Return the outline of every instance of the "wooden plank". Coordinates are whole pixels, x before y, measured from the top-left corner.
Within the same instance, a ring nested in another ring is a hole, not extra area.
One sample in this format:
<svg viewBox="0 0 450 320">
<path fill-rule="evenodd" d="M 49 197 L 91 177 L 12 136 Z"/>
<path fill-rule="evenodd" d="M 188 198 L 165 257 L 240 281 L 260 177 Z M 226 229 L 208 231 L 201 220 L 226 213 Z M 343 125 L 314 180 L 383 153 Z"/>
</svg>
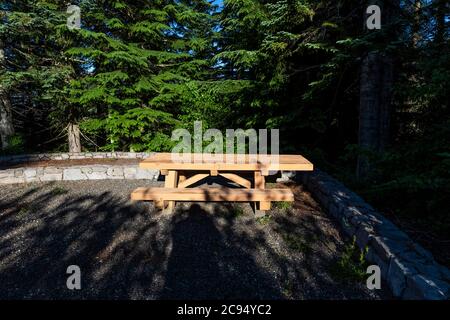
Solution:
<svg viewBox="0 0 450 320">
<path fill-rule="evenodd" d="M 185 172 L 181 171 L 178 174 L 178 185 L 183 182 L 187 180 L 187 177 Z"/>
<path fill-rule="evenodd" d="M 178 188 L 185 188 L 205 178 L 209 176 L 209 174 L 197 174 L 193 176 L 180 183 L 179 182 Z"/>
<path fill-rule="evenodd" d="M 265 178 L 261 173 L 260 171 L 255 171 L 254 178 L 255 188 L 258 189 L 265 189 Z"/>
<path fill-rule="evenodd" d="M 140 163 L 140 167 L 146 169 L 169 170 L 205 170 L 209 171 L 213 170 L 228 171 L 252 171 L 259 170 L 268 173 L 268 171 L 277 171 L 281 170 L 290 171 L 313 171 L 313 164 L 300 155 L 282 155 L 276 156 L 266 155 L 245 155 L 243 163 L 239 163 L 237 154 L 232 156 L 233 161 L 227 163 L 225 155 L 216 155 L 220 159 L 207 157 L 206 155 L 201 155 L 188 154 L 189 162 L 173 161 L 171 153 L 157 153 L 146 159 Z M 203 157 L 201 162 L 194 162 L 195 156 Z M 249 161 L 251 159 L 256 157 L 257 161 L 256 163 Z M 269 162 L 272 160 L 278 161 L 274 163 Z"/>
<path fill-rule="evenodd" d="M 168 175 L 166 175 L 165 180 L 165 188 L 177 188 L 178 172 L 173 170 L 169 170 Z M 171 211 L 173 210 L 175 206 L 175 202 L 173 201 L 168 201 L 167 206 L 167 208 L 170 212 Z"/>
<path fill-rule="evenodd" d="M 224 177 L 229 180 L 234 182 L 248 189 L 252 188 L 251 187 L 251 182 L 248 180 L 236 174 L 232 173 L 220 173 L 219 175 Z"/>
<path fill-rule="evenodd" d="M 255 170 L 254 177 L 255 189 L 264 190 L 265 188 L 265 179 L 264 172 L 256 171 Z M 270 202 L 262 201 L 260 202 L 259 203 L 259 208 L 256 208 L 262 211 L 270 210 L 271 206 L 271 204 Z"/>
<path fill-rule="evenodd" d="M 155 200 L 154 203 L 156 208 L 160 209 L 164 209 L 164 201 L 162 200 Z"/>
<path fill-rule="evenodd" d="M 215 188 L 207 188 L 209 187 L 180 189 L 178 188 L 148 188 L 142 187 L 133 191 L 131 195 L 131 200 L 160 200 L 158 199 L 177 201 L 219 201 L 240 202 L 263 201 L 294 201 L 294 195 L 290 189 L 265 189 L 267 190 L 228 188 L 223 187 Z"/>
<path fill-rule="evenodd" d="M 271 209 L 271 202 L 269 201 L 260 201 L 259 204 L 259 210 L 262 211 L 266 211 Z"/>
</svg>

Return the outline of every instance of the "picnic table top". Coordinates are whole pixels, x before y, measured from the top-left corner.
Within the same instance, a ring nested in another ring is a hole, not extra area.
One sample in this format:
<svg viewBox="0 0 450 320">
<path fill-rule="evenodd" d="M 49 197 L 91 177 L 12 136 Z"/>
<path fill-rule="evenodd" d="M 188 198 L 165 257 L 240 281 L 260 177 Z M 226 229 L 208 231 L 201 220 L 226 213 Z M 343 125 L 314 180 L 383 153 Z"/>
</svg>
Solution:
<svg viewBox="0 0 450 320">
<path fill-rule="evenodd" d="M 140 167 L 146 169 L 173 170 L 220 170 L 243 171 L 256 171 L 260 170 L 265 171 L 276 171 L 280 170 L 287 171 L 313 171 L 313 164 L 301 155 L 239 155 L 215 154 L 211 155 L 199 154 L 183 154 L 183 160 L 174 158 L 171 153 L 156 153 L 140 162 Z"/>
</svg>

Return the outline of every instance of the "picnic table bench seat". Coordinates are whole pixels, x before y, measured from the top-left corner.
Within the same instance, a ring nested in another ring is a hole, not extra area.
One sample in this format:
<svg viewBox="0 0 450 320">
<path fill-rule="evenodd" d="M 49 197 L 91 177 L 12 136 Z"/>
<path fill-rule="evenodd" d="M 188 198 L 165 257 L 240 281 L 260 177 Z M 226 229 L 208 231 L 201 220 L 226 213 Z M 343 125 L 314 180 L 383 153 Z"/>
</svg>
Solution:
<svg viewBox="0 0 450 320">
<path fill-rule="evenodd" d="M 184 189 L 176 188 L 150 187 L 150 188 L 141 187 L 134 190 L 131 195 L 131 199 L 134 200 L 154 201 L 160 208 L 164 205 L 163 201 L 184 201 L 195 202 L 216 201 L 239 202 L 262 202 L 279 201 L 294 202 L 294 193 L 289 189 L 247 189 L 220 187 L 209 187 L 187 188 Z"/>
</svg>

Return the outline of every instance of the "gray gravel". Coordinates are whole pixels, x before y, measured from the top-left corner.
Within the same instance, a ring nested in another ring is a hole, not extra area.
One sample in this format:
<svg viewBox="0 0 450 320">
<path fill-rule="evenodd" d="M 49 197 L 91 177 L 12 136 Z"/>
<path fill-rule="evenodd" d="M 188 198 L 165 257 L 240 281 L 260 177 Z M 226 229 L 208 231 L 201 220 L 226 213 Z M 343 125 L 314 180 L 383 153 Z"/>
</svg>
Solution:
<svg viewBox="0 0 450 320">
<path fill-rule="evenodd" d="M 151 203 L 129 201 L 129 194 L 134 188 L 151 184 L 142 181 L 110 180 L 48 183 L 2 186 L 0 197 L 0 299 L 274 299 L 379 299 L 390 298 L 389 293 L 382 290 L 369 291 L 361 281 L 342 281 L 328 272 L 342 253 L 345 241 L 335 226 L 308 195 L 299 188 L 296 189 L 296 201 L 293 207 L 272 210 L 262 219 L 255 219 L 249 204 L 178 204 L 175 214 L 168 215 L 154 209 Z M 69 265 L 79 265 L 82 273 L 82 289 L 73 291 L 66 289 L 66 270 Z"/>
</svg>

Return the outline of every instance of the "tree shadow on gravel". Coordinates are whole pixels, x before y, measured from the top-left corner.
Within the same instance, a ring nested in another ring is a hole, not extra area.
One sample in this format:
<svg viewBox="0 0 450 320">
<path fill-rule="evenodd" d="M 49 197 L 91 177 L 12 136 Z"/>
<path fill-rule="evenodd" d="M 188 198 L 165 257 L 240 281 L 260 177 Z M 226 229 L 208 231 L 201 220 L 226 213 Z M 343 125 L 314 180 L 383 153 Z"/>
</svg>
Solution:
<svg viewBox="0 0 450 320">
<path fill-rule="evenodd" d="M 162 299 L 259 298 L 282 298 L 270 276 L 262 272 L 250 257 L 229 243 L 225 243 L 223 237 L 214 225 L 212 214 L 204 212 L 199 205 L 194 205 L 171 216 L 153 210 L 153 206 L 147 203 L 131 203 L 106 192 L 97 195 L 75 196 L 68 194 L 55 195 L 53 190 L 43 192 L 38 189 L 30 189 L 18 197 L 0 200 L 0 299 L 16 298 L 35 299 Z M 73 291 L 66 288 L 67 270 L 69 265 L 79 265 L 82 277 L 82 289 Z M 230 256 L 229 261 L 220 259 Z"/>
<path fill-rule="evenodd" d="M 227 240 L 225 235 L 221 232 L 215 224 L 213 215 L 203 209 L 197 204 L 193 204 L 186 210 L 179 210 L 172 220 L 173 227 L 172 232 L 172 249 L 168 264 L 166 275 L 166 284 L 161 295 L 162 299 L 183 299 L 187 297 L 193 299 L 206 299 L 210 298 L 227 299 L 279 299 L 283 298 L 274 280 L 269 273 L 262 270 L 255 262 L 252 256 L 238 246 Z M 227 216 L 225 206 L 216 205 L 214 214 Z"/>
<path fill-rule="evenodd" d="M 330 279 L 313 268 L 306 268 L 302 264 L 306 258 L 300 253 L 286 250 L 277 243 L 284 241 L 275 236 L 279 233 L 278 228 L 291 233 L 300 220 L 283 217 L 275 219 L 274 225 L 262 227 L 251 215 L 235 216 L 231 205 L 225 204 L 191 205 L 178 205 L 175 214 L 166 215 L 154 210 L 153 205 L 145 202 L 131 202 L 108 191 L 82 192 L 63 192 L 46 188 L 29 188 L 15 196 L 2 195 L 0 199 L 0 299 L 272 299 L 295 298 L 338 298 L 353 297 L 339 292 L 339 287 Z M 81 290 L 69 290 L 66 286 L 67 277 L 66 270 L 69 265 L 78 265 L 81 270 Z M 328 260 L 318 251 L 313 253 L 316 260 L 323 261 Z M 321 237 L 320 229 L 313 229 Z"/>
</svg>

